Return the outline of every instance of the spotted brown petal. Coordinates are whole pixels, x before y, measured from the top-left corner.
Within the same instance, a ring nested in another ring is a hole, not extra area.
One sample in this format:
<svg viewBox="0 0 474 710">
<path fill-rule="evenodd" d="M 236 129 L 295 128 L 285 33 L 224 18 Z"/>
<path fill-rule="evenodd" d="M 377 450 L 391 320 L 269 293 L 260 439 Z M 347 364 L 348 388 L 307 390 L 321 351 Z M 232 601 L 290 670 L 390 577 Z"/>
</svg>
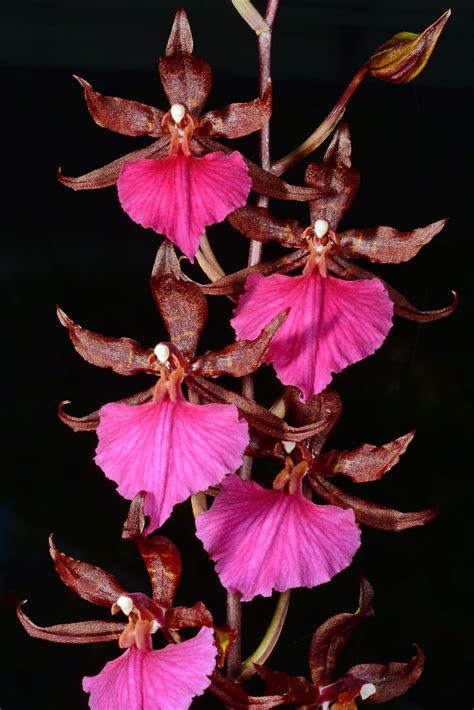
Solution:
<svg viewBox="0 0 474 710">
<path fill-rule="evenodd" d="M 403 232 L 391 227 L 381 226 L 363 230 L 353 229 L 338 233 L 339 245 L 344 255 L 350 258 L 365 257 L 373 262 L 390 263 L 400 263 L 412 259 L 420 249 L 442 230 L 447 222 L 447 219 L 443 219 L 424 227 L 405 232 Z"/>
<path fill-rule="evenodd" d="M 88 330 L 73 322 L 58 306 L 57 311 L 58 318 L 61 324 L 68 329 L 71 340 L 77 352 L 89 363 L 104 368 L 109 368 L 120 375 L 132 375 L 142 371 L 153 371 L 149 366 L 149 359 L 153 351 L 142 347 L 137 341 L 129 338 L 111 338 Z"/>
<path fill-rule="evenodd" d="M 126 627 L 126 623 L 122 622 L 104 621 L 96 620 L 54 625 L 46 627 L 42 627 L 33 623 L 25 613 L 22 608 L 24 601 L 17 606 L 17 615 L 19 620 L 23 627 L 31 637 L 38 638 L 52 642 L 71 644 L 93 643 L 113 641 L 118 640 L 121 634 Z"/>
<path fill-rule="evenodd" d="M 194 355 L 200 336 L 207 319 L 207 302 L 199 286 L 190 281 L 183 279 L 179 263 L 172 244 L 165 239 L 158 251 L 151 276 L 150 285 L 156 304 L 159 309 L 168 331 L 172 342 L 183 354 L 189 357 Z"/>
<path fill-rule="evenodd" d="M 178 630 L 185 628 L 208 626 L 213 627 L 213 619 L 210 612 L 202 602 L 199 602 L 192 607 L 176 607 L 168 609 L 165 614 L 164 625 L 167 629 Z"/>
<path fill-rule="evenodd" d="M 98 605 L 110 607 L 116 602 L 118 598 L 127 593 L 114 576 L 100 568 L 70 557 L 58 550 L 53 543 L 53 536 L 51 535 L 49 540 L 50 544 L 50 552 L 55 568 L 63 583 L 84 599 Z"/>
<path fill-rule="evenodd" d="M 90 83 L 78 76 L 74 76 L 83 88 L 88 109 L 93 119 L 99 126 L 124 135 L 135 136 L 147 135 L 159 138 L 162 134 L 161 122 L 164 115 L 163 111 L 143 103 L 111 96 L 103 95 L 93 89 Z"/>
<path fill-rule="evenodd" d="M 377 692 L 367 699 L 367 703 L 375 703 L 386 702 L 392 699 L 400 696 L 407 692 L 410 687 L 415 684 L 423 672 L 425 657 L 421 648 L 415 644 L 417 654 L 407 663 L 392 662 L 384 665 L 380 664 L 361 664 L 353 667 L 348 671 L 348 675 L 375 685 Z"/>
<path fill-rule="evenodd" d="M 223 674 L 216 670 L 211 674 L 211 684 L 208 689 L 209 692 L 230 707 L 240 710 L 256 710 L 258 709 L 265 710 L 282 705 L 286 703 L 286 697 L 283 695 L 259 696 L 249 696 L 243 688 L 238 684 L 225 677 Z"/>
<path fill-rule="evenodd" d="M 351 144 L 349 130 L 347 124 L 343 124 L 336 129 L 334 136 L 324 156 L 322 163 L 312 163 L 308 165 L 305 175 L 305 183 L 316 189 L 319 195 L 309 203 L 312 223 L 318 219 L 326 220 L 332 230 L 336 230 L 339 223 L 344 215 L 351 205 L 359 188 L 359 173 L 351 167 Z"/>
<path fill-rule="evenodd" d="M 116 184 L 122 168 L 125 162 L 137 160 L 141 158 L 158 158 L 167 154 L 170 138 L 169 135 L 161 138 L 142 149 L 136 150 L 102 167 L 78 177 L 64 176 L 60 167 L 57 172 L 57 179 L 64 185 L 76 191 L 79 190 L 98 189 L 108 187 Z"/>
<path fill-rule="evenodd" d="M 358 483 L 361 483 L 378 480 L 399 461 L 400 456 L 404 453 L 414 437 L 415 432 L 413 431 L 379 447 L 368 444 L 363 444 L 351 451 L 331 451 L 319 455 L 313 464 L 314 471 L 320 476 L 332 476 L 343 475 Z"/>
<path fill-rule="evenodd" d="M 354 633 L 359 624 L 363 619 L 373 616 L 373 610 L 372 606 L 374 595 L 372 587 L 366 579 L 362 577 L 360 585 L 359 607 L 355 613 L 341 613 L 330 618 L 319 627 L 313 636 L 310 647 L 309 660 L 312 682 L 318 686 L 324 686 L 330 683 L 335 666 L 341 653 Z"/>
<path fill-rule="evenodd" d="M 167 97 L 171 105 L 176 104 L 184 104 L 192 114 L 198 116 L 209 94 L 212 83 L 212 72 L 210 66 L 205 60 L 197 58 L 192 55 L 193 43 L 192 35 L 185 9 L 179 8 L 176 14 L 166 49 L 166 55 L 159 60 L 159 70 L 162 84 Z"/>
<path fill-rule="evenodd" d="M 254 664 L 257 672 L 265 682 L 265 693 L 268 695 L 284 695 L 287 703 L 296 704 L 312 705 L 319 702 L 319 692 L 317 688 L 309 682 L 306 678 L 298 676 L 291 676 L 286 673 L 272 670 L 258 664 Z"/>
<path fill-rule="evenodd" d="M 340 277 L 348 280 L 352 280 L 360 278 L 365 279 L 371 279 L 376 278 L 384 284 L 394 305 L 394 313 L 406 319 L 415 321 L 420 323 L 434 321 L 448 316 L 456 310 L 459 300 L 456 293 L 452 292 L 454 297 L 452 302 L 447 306 L 440 309 L 424 311 L 419 310 L 408 301 L 405 297 L 384 281 L 374 274 L 348 261 L 338 254 L 329 255 L 327 262 L 329 270 L 333 273 Z"/>
<path fill-rule="evenodd" d="M 96 410 L 82 417 L 76 417 L 64 412 L 64 406 L 72 403 L 68 400 L 64 400 L 58 404 L 58 416 L 64 424 L 68 426 L 74 431 L 96 431 L 100 421 L 99 414 L 100 410 Z M 143 391 L 117 401 L 120 403 L 127 404 L 131 406 L 144 403 L 150 401 L 153 395 L 154 386 Z"/>
<path fill-rule="evenodd" d="M 180 581 L 182 570 L 181 558 L 178 548 L 169 540 L 162 536 L 156 536 L 150 537 L 143 534 L 145 524 L 144 505 L 145 492 L 141 492 L 135 497 L 130 506 L 129 512 L 122 531 L 122 538 L 134 541 L 138 548 L 142 557 L 151 582 L 153 602 L 166 609 L 171 607 Z"/>
<path fill-rule="evenodd" d="M 234 211 L 229 215 L 228 219 L 232 226 L 249 238 L 255 240 L 262 242 L 276 241 L 286 247 L 298 248 L 305 247 L 305 241 L 300 238 L 305 228 L 298 221 L 286 219 L 282 220 L 273 216 L 270 211 L 265 208 L 247 205 Z"/>
<path fill-rule="evenodd" d="M 345 508 L 352 508 L 359 523 L 378 529 L 396 532 L 410 528 L 424 525 L 434 519 L 438 513 L 436 509 L 432 508 L 410 513 L 405 513 L 366 501 L 341 490 L 326 478 L 310 473 L 309 481 L 316 493 L 329 503 Z"/>
<path fill-rule="evenodd" d="M 217 377 L 223 374 L 228 374 L 234 377 L 242 377 L 255 371 L 262 363 L 271 340 L 288 315 L 288 309 L 272 320 L 261 332 L 260 336 L 254 340 L 242 340 L 232 344 L 220 351 L 212 351 L 202 355 L 194 361 L 191 369 L 193 373 L 206 377 Z"/>
<path fill-rule="evenodd" d="M 301 402 L 299 389 L 295 387 L 288 387 L 285 392 L 285 399 L 294 417 L 296 424 L 299 426 L 316 421 L 324 421 L 325 424 L 321 431 L 302 443 L 311 451 L 314 457 L 318 455 L 340 418 L 342 411 L 342 402 L 336 390 L 332 387 L 328 387 L 319 394 L 315 395 L 305 402 Z"/>
<path fill-rule="evenodd" d="M 223 136 L 232 139 L 244 136 L 260 130 L 269 120 L 272 112 L 272 86 L 270 78 L 262 97 L 249 102 L 239 103 L 233 103 L 222 109 L 208 112 L 202 117 L 197 133 L 218 136 Z"/>
</svg>

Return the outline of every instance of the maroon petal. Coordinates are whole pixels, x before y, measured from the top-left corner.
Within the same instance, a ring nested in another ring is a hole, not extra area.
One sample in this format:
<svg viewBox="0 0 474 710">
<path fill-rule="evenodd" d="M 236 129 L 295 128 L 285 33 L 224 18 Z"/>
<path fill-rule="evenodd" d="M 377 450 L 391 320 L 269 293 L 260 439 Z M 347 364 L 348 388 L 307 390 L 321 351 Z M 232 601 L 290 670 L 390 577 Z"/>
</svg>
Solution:
<svg viewBox="0 0 474 710">
<path fill-rule="evenodd" d="M 127 593 L 114 576 L 100 568 L 70 557 L 58 550 L 53 543 L 53 536 L 51 535 L 49 540 L 50 544 L 50 552 L 55 568 L 63 583 L 83 598 L 95 604 L 108 607 L 112 606 L 118 598 Z"/>
<path fill-rule="evenodd" d="M 318 689 L 303 677 L 296 676 L 291 676 L 286 673 L 272 670 L 258 664 L 254 664 L 258 674 L 262 677 L 265 682 L 265 694 L 277 694 L 284 695 L 287 703 L 302 705 L 302 704 L 314 707 L 313 703 L 318 703 L 319 697 L 319 693 Z"/>
<path fill-rule="evenodd" d="M 299 395 L 299 390 L 294 387 L 288 387 L 285 394 L 285 398 L 298 426 L 307 424 L 317 421 L 324 420 L 325 424 L 324 428 L 309 439 L 303 442 L 306 447 L 310 450 L 313 456 L 317 456 L 324 445 L 326 440 L 333 430 L 340 418 L 342 411 L 342 403 L 338 394 L 334 388 L 328 387 L 319 394 L 312 397 L 306 402 L 302 402 Z"/>
<path fill-rule="evenodd" d="M 71 340 L 77 352 L 88 362 L 99 367 L 109 368 L 122 375 L 131 375 L 141 371 L 151 371 L 149 360 L 152 350 L 143 348 L 137 341 L 127 338 L 111 338 L 88 330 L 73 322 L 58 306 L 57 313 L 60 323 L 69 330 Z"/>
<path fill-rule="evenodd" d="M 334 136 L 326 152 L 322 163 L 311 163 L 306 170 L 305 183 L 316 189 L 319 195 L 309 203 L 312 223 L 318 219 L 325 219 L 329 224 L 331 229 L 335 230 L 344 215 L 351 205 L 359 186 L 359 173 L 351 167 L 351 144 L 349 130 L 347 124 L 343 124 L 336 129 Z"/>
<path fill-rule="evenodd" d="M 332 451 L 319 455 L 313 464 L 313 469 L 318 475 L 327 476 L 343 475 L 358 483 L 361 483 L 378 480 L 399 461 L 400 456 L 404 453 L 414 437 L 414 431 L 380 447 L 364 444 L 351 451 Z"/>
<path fill-rule="evenodd" d="M 206 113 L 201 120 L 197 133 L 221 136 L 232 139 L 244 136 L 259 130 L 269 121 L 272 110 L 272 86 L 270 78 L 262 97 L 249 102 L 241 103 L 233 103 L 221 110 L 216 110 Z"/>
<path fill-rule="evenodd" d="M 184 104 L 193 115 L 198 116 L 209 94 L 212 83 L 212 70 L 205 60 L 194 57 L 191 53 L 193 49 L 193 39 L 188 19 L 185 10 L 180 8 L 176 14 L 166 49 L 166 56 L 159 58 L 159 70 L 162 84 L 167 97 L 171 105 L 176 104 Z"/>
<path fill-rule="evenodd" d="M 192 282 L 183 279 L 179 263 L 171 243 L 165 240 L 158 251 L 150 281 L 150 285 L 154 299 L 164 321 L 173 344 L 179 349 L 181 353 L 190 358 L 194 355 L 200 336 L 207 319 L 207 302 L 200 288 Z"/>
<path fill-rule="evenodd" d="M 79 177 L 72 177 L 63 175 L 60 167 L 57 172 L 57 179 L 64 185 L 76 191 L 81 190 L 96 189 L 108 187 L 116 184 L 122 168 L 125 162 L 142 158 L 158 158 L 167 154 L 170 137 L 167 135 L 154 142 L 145 148 L 134 151 L 100 168 Z"/>
<path fill-rule="evenodd" d="M 71 644 L 76 644 L 105 642 L 118 640 L 120 636 L 126 627 L 126 623 L 122 622 L 104 621 L 86 621 L 73 623 L 61 624 L 45 627 L 41 627 L 33 623 L 24 612 L 22 608 L 24 601 L 17 606 L 17 615 L 19 620 L 23 627 L 31 637 L 38 638 L 52 642 Z"/>
<path fill-rule="evenodd" d="M 217 698 L 231 707 L 240 710 L 257 710 L 257 708 L 265 710 L 285 704 L 287 702 L 285 695 L 259 696 L 249 696 L 241 686 L 241 685 L 230 680 L 216 670 L 211 676 L 212 682 L 208 690 Z"/>
<path fill-rule="evenodd" d="M 64 400 L 58 404 L 58 415 L 62 422 L 68 426 L 74 431 L 95 431 L 99 424 L 99 409 L 89 414 L 82 417 L 76 417 L 64 412 L 64 405 L 72 403 L 68 400 Z M 120 400 L 117 403 L 129 404 L 130 406 L 145 403 L 152 399 L 154 389 L 154 385 L 146 390 Z"/>
<path fill-rule="evenodd" d="M 163 111 L 139 102 L 103 95 L 95 91 L 90 84 L 79 76 L 74 76 L 83 88 L 88 109 L 93 119 L 99 126 L 124 135 L 135 136 L 147 135 L 159 138 L 162 134 L 161 122 L 164 115 Z"/>
<path fill-rule="evenodd" d="M 201 376 L 216 377 L 226 373 L 234 377 L 242 377 L 255 371 L 262 363 L 268 349 L 271 340 L 288 315 L 286 311 L 271 321 L 261 332 L 255 340 L 242 340 L 231 345 L 220 351 L 215 351 L 204 354 L 195 360 L 192 366 L 192 372 Z"/>
<path fill-rule="evenodd" d="M 270 211 L 264 208 L 248 205 L 234 211 L 230 214 L 228 219 L 232 226 L 249 238 L 255 240 L 262 242 L 276 241 L 286 247 L 297 248 L 306 247 L 306 242 L 300 238 L 304 230 L 303 226 L 297 220 L 281 220 L 273 216 Z"/>
<path fill-rule="evenodd" d="M 167 629 L 178 630 L 185 628 L 208 626 L 213 627 L 213 619 L 210 612 L 202 602 L 199 602 L 192 607 L 179 607 L 171 608 L 166 611 L 164 625 Z"/>
<path fill-rule="evenodd" d="M 424 227 L 405 232 L 401 232 L 391 227 L 383 226 L 375 227 L 371 229 L 361 230 L 354 229 L 338 233 L 339 244 L 344 254 L 349 258 L 366 257 L 372 262 L 391 263 L 400 263 L 412 259 L 420 249 L 442 230 L 447 222 L 447 219 L 443 219 Z"/>
<path fill-rule="evenodd" d="M 434 519 L 438 513 L 435 508 L 426 509 L 412 513 L 405 513 L 366 501 L 341 490 L 327 479 L 310 473 L 309 480 L 314 490 L 326 501 L 344 508 L 352 508 L 358 522 L 377 529 L 395 532 L 423 525 Z"/>
<path fill-rule="evenodd" d="M 412 658 L 410 662 L 406 663 L 398 663 L 394 662 L 383 665 L 381 664 L 361 664 L 353 667 L 348 671 L 348 675 L 375 685 L 377 691 L 368 700 L 369 703 L 377 703 L 386 702 L 392 699 L 400 696 L 407 692 L 410 687 L 415 684 L 423 672 L 425 657 L 422 649 L 415 644 L 417 655 Z"/>
<path fill-rule="evenodd" d="M 367 580 L 362 577 L 360 586 L 359 607 L 355 613 L 343 613 L 335 615 L 322 624 L 315 633 L 311 642 L 309 657 L 312 682 L 318 686 L 324 686 L 331 682 L 333 672 L 339 657 L 361 621 L 366 618 L 373 616 L 372 604 L 374 596 L 373 589 Z"/>
</svg>

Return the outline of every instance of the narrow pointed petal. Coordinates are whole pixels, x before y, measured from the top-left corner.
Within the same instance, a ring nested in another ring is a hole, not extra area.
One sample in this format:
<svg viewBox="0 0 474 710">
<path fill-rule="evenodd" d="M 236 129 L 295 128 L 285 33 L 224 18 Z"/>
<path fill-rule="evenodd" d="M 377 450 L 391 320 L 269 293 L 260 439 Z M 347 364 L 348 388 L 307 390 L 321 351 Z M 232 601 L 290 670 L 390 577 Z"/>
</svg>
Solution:
<svg viewBox="0 0 474 710">
<path fill-rule="evenodd" d="M 242 462 L 242 457 L 249 440 L 247 423 L 239 420 L 237 407 L 217 404 L 203 405 L 192 404 L 181 399 L 175 402 L 165 399 L 160 402 L 153 402 L 133 407 L 121 404 L 107 404 L 100 411 L 100 423 L 97 431 L 99 439 L 95 460 L 107 476 L 118 484 L 118 491 L 124 498 L 133 499 L 138 492 L 146 491 L 144 514 L 151 516 L 148 533 L 161 526 L 169 516 L 174 505 L 220 481 L 226 473 L 235 471 Z"/>
<path fill-rule="evenodd" d="M 317 273 L 294 277 L 275 275 L 265 278 L 260 275 L 252 275 L 247 281 L 247 292 L 240 298 L 232 323 L 238 338 L 254 339 L 262 327 L 279 312 L 290 307 L 289 315 L 271 342 L 266 358 L 267 362 L 272 362 L 282 384 L 297 386 L 302 392 L 305 400 L 322 391 L 331 381 L 333 372 L 337 372 L 371 354 L 383 343 L 392 323 L 393 305 L 379 280 L 347 282 L 331 277 L 323 278 Z"/>
<path fill-rule="evenodd" d="M 74 432 L 83 431 L 95 431 L 100 423 L 99 410 L 94 411 L 82 417 L 76 417 L 64 411 L 64 406 L 72 403 L 68 400 L 64 400 L 58 404 L 58 416 L 62 422 L 71 428 Z M 131 405 L 137 405 L 151 400 L 154 392 L 154 385 L 146 390 L 138 393 L 118 401 L 121 403 Z"/>
<path fill-rule="evenodd" d="M 213 635 L 211 629 L 203 628 L 196 637 L 177 645 L 169 645 L 163 649 L 149 652 L 140 651 L 134 647 L 129 649 L 117 659 L 106 664 L 103 670 L 96 676 L 83 678 L 83 689 L 90 694 L 89 704 L 90 710 L 158 710 L 186 710 L 190 707 L 193 697 L 201 695 L 210 683 L 209 677 L 215 666 L 216 649 L 213 643 Z"/>
<path fill-rule="evenodd" d="M 302 224 L 295 220 L 282 220 L 274 217 L 268 209 L 251 205 L 248 205 L 233 212 L 229 217 L 229 221 L 233 227 L 249 238 L 258 241 L 264 242 L 276 241 L 286 247 L 291 248 L 297 248 L 306 247 L 306 243 L 301 237 L 304 230 Z"/>
<path fill-rule="evenodd" d="M 293 387 L 288 387 L 286 393 L 286 400 L 295 419 L 296 424 L 300 426 L 311 422 L 323 420 L 326 424 L 322 430 L 303 442 L 305 446 L 309 449 L 314 457 L 318 455 L 323 447 L 327 439 L 335 427 L 341 416 L 342 412 L 342 402 L 336 390 L 332 387 L 328 387 L 319 394 L 312 397 L 305 403 L 301 402 L 298 389 Z"/>
<path fill-rule="evenodd" d="M 235 151 L 226 156 L 222 152 L 210 153 L 200 158 L 180 154 L 160 160 L 138 160 L 124 164 L 118 183 L 118 193 L 122 207 L 135 222 L 165 235 L 193 261 L 205 226 L 222 221 L 232 210 L 245 204 L 252 184 L 245 164 L 241 154 Z"/>
<path fill-rule="evenodd" d="M 24 602 L 17 606 L 17 615 L 19 620 L 23 627 L 31 637 L 38 638 L 52 642 L 71 644 L 78 644 L 117 641 L 126 627 L 126 623 L 122 622 L 105 621 L 97 620 L 77 622 L 56 625 L 45 627 L 41 627 L 33 623 L 25 613 L 22 608 Z"/>
<path fill-rule="evenodd" d="M 249 601 L 257 595 L 270 596 L 273 590 L 282 591 L 297 587 L 313 587 L 328 581 L 336 574 L 349 565 L 360 544 L 360 532 L 352 515 L 335 506 L 319 506 L 299 495 L 290 495 L 282 491 L 264 489 L 252 481 L 243 481 L 233 474 L 223 480 L 221 490 L 210 510 L 198 516 L 196 520 L 197 535 L 212 559 L 217 562 L 216 569 L 223 585 L 231 592 L 240 592 L 243 601 Z"/>
<path fill-rule="evenodd" d="M 198 132 L 233 139 L 248 135 L 261 129 L 270 119 L 272 108 L 272 86 L 270 78 L 262 97 L 249 102 L 241 103 L 233 103 L 221 110 L 208 111 L 201 119 Z"/>
<path fill-rule="evenodd" d="M 408 663 L 394 662 L 386 664 L 361 664 L 350 668 L 347 675 L 362 680 L 367 683 L 373 683 L 376 688 L 376 693 L 370 697 L 370 701 L 375 703 L 386 702 L 392 699 L 400 696 L 407 692 L 410 687 L 415 684 L 423 672 L 425 659 L 422 649 L 415 644 L 417 653 Z"/>
<path fill-rule="evenodd" d="M 300 676 L 291 676 L 284 672 L 271 670 L 262 665 L 254 663 L 257 673 L 265 682 L 265 694 L 280 694 L 285 696 L 287 703 L 301 706 L 302 705 L 316 708 L 319 698 L 319 690 L 305 678 Z"/>
<path fill-rule="evenodd" d="M 178 8 L 176 12 L 171 31 L 168 40 L 166 50 L 166 56 L 172 56 L 173 54 L 186 53 L 191 54 L 193 50 L 193 37 L 186 11 L 182 8 Z"/>
<path fill-rule="evenodd" d="M 93 119 L 99 126 L 124 135 L 135 136 L 147 135 L 159 138 L 162 134 L 161 122 L 165 112 L 151 106 L 138 102 L 100 94 L 84 79 L 74 76 L 83 88 L 88 109 Z"/>
</svg>

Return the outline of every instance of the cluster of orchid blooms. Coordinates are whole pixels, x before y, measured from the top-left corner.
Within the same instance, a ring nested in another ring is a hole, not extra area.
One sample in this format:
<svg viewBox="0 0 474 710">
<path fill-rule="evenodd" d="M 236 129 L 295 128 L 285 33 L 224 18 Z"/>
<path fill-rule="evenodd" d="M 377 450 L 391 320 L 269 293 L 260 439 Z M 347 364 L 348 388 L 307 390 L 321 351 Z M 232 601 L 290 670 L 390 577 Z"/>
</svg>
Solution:
<svg viewBox="0 0 474 710">
<path fill-rule="evenodd" d="M 239 677 L 226 678 L 220 669 L 240 630 L 215 626 L 211 613 L 200 601 L 192 607 L 172 607 L 181 572 L 180 553 L 171 541 L 154 533 L 172 515 L 174 507 L 192 497 L 197 536 L 214 563 L 222 586 L 245 602 L 280 591 L 323 584 L 349 565 L 360 544 L 360 524 L 395 531 L 425 524 L 436 515 L 432 509 L 407 514 L 362 500 L 335 485 L 331 479 L 338 475 L 359 483 L 378 480 L 397 463 L 414 436 L 412 432 L 382 446 L 364 444 L 351 451 L 321 451 L 341 414 L 341 400 L 330 384 L 333 374 L 370 355 L 384 343 L 395 314 L 424 323 L 450 314 L 457 303 L 436 311 L 421 312 L 382 280 L 351 261 L 361 256 L 373 262 L 398 263 L 411 259 L 445 225 L 445 220 L 404 233 L 390 227 L 337 231 L 358 190 L 359 176 L 351 164 L 351 143 L 347 125 L 337 125 L 346 104 L 335 108 L 327 133 L 335 132 L 321 162 L 307 165 L 304 187 L 287 184 L 278 175 L 291 164 L 291 156 L 268 172 L 209 136 L 234 139 L 262 129 L 269 121 L 272 105 L 270 80 L 259 99 L 200 114 L 211 87 L 211 67 L 193 55 L 193 41 L 186 13 L 179 9 L 159 68 L 162 84 L 171 107 L 165 112 L 138 102 L 102 95 L 80 78 L 89 111 L 98 125 L 129 136 L 151 136 L 154 142 L 80 178 L 58 175 L 62 183 L 79 191 L 116 185 L 121 206 L 134 221 L 163 235 L 150 280 L 153 297 L 169 333 L 169 340 L 147 349 L 133 339 L 102 336 L 77 325 L 58 307 L 58 315 L 78 353 L 88 362 L 126 376 L 144 372 L 154 379 L 146 390 L 78 418 L 59 407 L 59 417 L 75 431 L 97 431 L 96 464 L 132 504 L 121 537 L 136 542 L 151 580 L 152 596 L 126 590 L 110 573 L 64 555 L 50 542 L 54 565 L 63 582 L 88 601 L 125 614 L 129 621 L 93 621 L 38 627 L 18 607 L 18 618 L 31 636 L 62 643 L 90 643 L 117 640 L 124 653 L 82 684 L 93 710 L 182 710 L 206 689 L 227 705 L 235 708 L 293 705 L 337 710 L 356 708 L 355 699 L 382 702 L 404 693 L 421 675 L 424 658 L 420 648 L 410 662 L 353 666 L 335 682 L 332 677 L 340 654 L 361 620 L 372 615 L 372 588 L 362 579 L 359 610 L 330 618 L 314 633 L 309 654 L 311 682 L 272 670 L 256 662 Z M 448 12 L 421 35 L 399 34 L 380 48 L 362 69 L 389 81 L 408 82 L 423 68 L 447 19 Z M 207 226 L 225 220 L 252 241 L 275 242 L 293 251 L 273 261 L 257 263 L 228 276 L 222 272 L 204 235 Z M 231 322 L 238 339 L 223 350 L 195 354 L 207 317 L 207 296 L 223 295 L 238 302 Z M 271 363 L 286 391 L 272 409 L 215 382 L 221 374 L 240 379 L 256 371 L 262 363 Z M 305 201 L 309 204 L 309 225 L 274 217 L 267 207 L 246 204 L 250 190 L 270 198 Z M 281 468 L 270 488 L 237 473 L 245 459 L 268 456 Z M 200 285 L 183 272 L 175 247 L 211 275 L 211 283 Z M 257 672 L 265 682 L 265 696 L 249 696 L 241 682 Z M 153 635 L 160 630 L 168 646 L 153 650 Z M 200 630 L 185 641 L 180 633 L 186 627 Z M 316 146 L 295 151 L 295 162 Z M 314 492 L 325 504 L 312 502 Z"/>
</svg>

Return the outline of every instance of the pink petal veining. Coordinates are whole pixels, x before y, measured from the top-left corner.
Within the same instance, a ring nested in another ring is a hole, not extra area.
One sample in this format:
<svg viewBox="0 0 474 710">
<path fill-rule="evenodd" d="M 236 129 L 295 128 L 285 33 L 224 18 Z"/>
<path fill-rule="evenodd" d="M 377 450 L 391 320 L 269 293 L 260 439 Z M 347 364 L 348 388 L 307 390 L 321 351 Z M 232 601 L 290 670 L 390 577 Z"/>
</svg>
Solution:
<svg viewBox="0 0 474 710">
<path fill-rule="evenodd" d="M 273 589 L 280 591 L 298 587 L 313 587 L 328 581 L 336 574 L 349 565 L 360 544 L 360 530 L 356 524 L 353 511 L 330 505 L 317 505 L 300 495 L 290 495 L 283 491 L 265 489 L 252 481 L 242 481 L 237 475 L 230 475 L 221 482 L 221 490 L 210 510 L 198 516 L 196 521 L 197 535 L 211 558 L 217 562 L 216 569 L 222 583 L 230 592 L 240 592 L 244 601 L 249 601 L 257 595 L 270 596 Z"/>
<path fill-rule="evenodd" d="M 141 490 L 147 491 L 145 502 L 145 514 L 150 516 L 149 532 L 162 525 L 169 516 L 174 505 L 185 500 L 191 495 L 218 483 L 228 473 L 234 471 L 241 465 L 244 451 L 249 441 L 248 424 L 239 418 L 237 408 L 233 405 L 212 404 L 202 405 L 193 404 L 181 399 L 175 402 L 166 399 L 159 402 L 152 402 L 134 406 L 117 403 L 106 404 L 100 411 L 100 423 L 97 430 L 99 440 L 95 460 L 107 476 L 118 484 L 118 492 L 127 499 L 132 499 Z"/>
<path fill-rule="evenodd" d="M 148 652 L 132 647 L 115 660 L 107 663 L 101 672 L 93 677 L 83 677 L 83 691 L 90 693 L 89 706 L 92 710 L 188 710 L 194 696 L 201 695 L 210 683 L 209 676 L 215 668 L 216 647 L 214 646 L 212 629 L 204 628 L 195 637 L 178 645 L 168 645 L 164 649 Z"/>
<path fill-rule="evenodd" d="M 164 234 L 193 261 L 202 235 L 206 226 L 222 221 L 231 211 L 245 204 L 251 187 L 251 182 L 246 165 L 241 154 L 235 151 L 227 156 L 221 152 L 214 152 L 198 157 L 192 155 L 188 157 L 181 153 L 164 159 L 141 159 L 125 163 L 117 183 L 119 199 L 124 210 L 136 222 L 145 227 L 150 227 L 159 233 Z"/>
<path fill-rule="evenodd" d="M 296 385 L 302 392 L 305 400 L 322 391 L 332 379 L 332 373 L 337 372 L 373 353 L 384 341 L 392 324 L 393 305 L 383 284 L 379 279 L 347 281 L 329 276 L 325 279 L 317 272 L 295 277 L 275 274 L 266 278 L 256 273 L 247 279 L 246 292 L 241 297 L 231 322 L 239 339 L 252 339 L 258 336 L 262 329 L 281 311 L 291 307 L 289 315 L 272 340 L 266 358 L 266 362 L 272 362 L 280 381 L 286 385 Z"/>
</svg>

